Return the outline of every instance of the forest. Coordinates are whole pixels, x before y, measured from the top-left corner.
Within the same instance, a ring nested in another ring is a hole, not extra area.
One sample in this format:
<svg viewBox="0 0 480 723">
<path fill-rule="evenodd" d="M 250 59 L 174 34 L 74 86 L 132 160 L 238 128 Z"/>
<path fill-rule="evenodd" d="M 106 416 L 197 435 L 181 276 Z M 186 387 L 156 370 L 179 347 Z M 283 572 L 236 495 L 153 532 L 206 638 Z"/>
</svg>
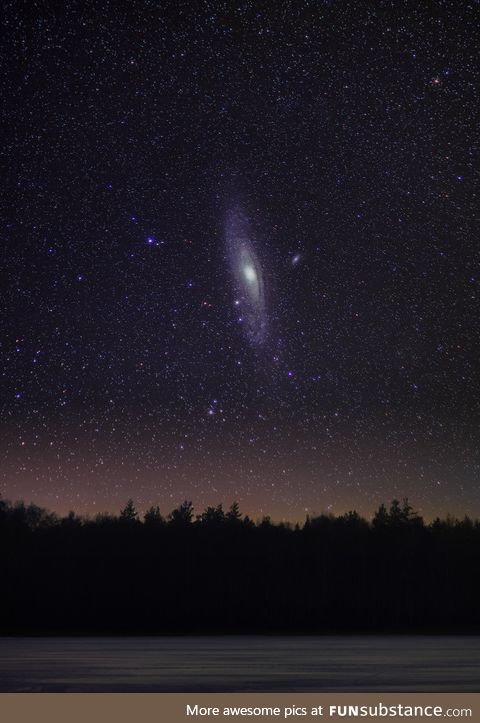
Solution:
<svg viewBox="0 0 480 723">
<path fill-rule="evenodd" d="M 370 633 L 480 633 L 480 520 L 447 518 L 425 523 L 406 499 L 380 506 L 370 521 L 353 511 L 340 516 L 325 514 L 307 518 L 303 524 L 273 523 L 267 516 L 256 522 L 241 513 L 235 501 L 227 511 L 220 504 L 195 515 L 191 501 L 185 501 L 165 517 L 153 506 L 140 517 L 131 499 L 118 516 L 103 514 L 85 519 L 71 512 L 63 518 L 34 505 L 0 499 L 0 546 L 1 598 L 0 635 L 127 634 L 281 634 Z"/>
</svg>

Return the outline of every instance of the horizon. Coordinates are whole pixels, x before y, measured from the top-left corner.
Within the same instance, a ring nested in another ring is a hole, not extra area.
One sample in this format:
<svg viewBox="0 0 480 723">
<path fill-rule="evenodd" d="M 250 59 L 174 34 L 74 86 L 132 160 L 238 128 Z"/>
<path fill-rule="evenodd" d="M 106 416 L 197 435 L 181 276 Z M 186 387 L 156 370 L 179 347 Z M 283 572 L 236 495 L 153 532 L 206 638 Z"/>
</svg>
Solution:
<svg viewBox="0 0 480 723">
<path fill-rule="evenodd" d="M 60 519 L 65 519 L 71 513 L 85 521 L 94 521 L 98 517 L 104 516 L 118 518 L 129 502 L 133 502 L 138 521 L 143 522 L 145 514 L 150 510 L 158 507 L 162 519 L 167 523 L 172 512 L 177 509 L 185 502 L 191 502 L 193 514 L 192 523 L 197 522 L 203 513 L 209 509 L 221 507 L 225 515 L 231 506 L 237 501 L 242 520 L 248 518 L 257 525 L 267 518 L 273 524 L 278 525 L 285 524 L 293 526 L 302 525 L 308 520 L 312 520 L 321 517 L 336 519 L 355 513 L 363 520 L 371 524 L 379 508 L 383 505 L 389 511 L 393 502 L 397 501 L 401 508 L 405 500 L 410 504 L 413 513 L 422 519 L 425 525 L 430 525 L 436 520 L 458 522 L 468 519 L 475 524 L 480 521 L 480 515 L 464 512 L 459 514 L 449 511 L 428 516 L 413 504 L 411 499 L 405 496 L 397 497 L 381 502 L 369 513 L 365 513 L 354 507 L 350 507 L 343 510 L 320 509 L 307 511 L 302 519 L 295 519 L 283 517 L 276 517 L 265 510 L 254 512 L 244 510 L 238 500 L 233 500 L 227 503 L 219 502 L 203 506 L 197 505 L 191 500 L 182 500 L 167 509 L 156 502 L 143 507 L 138 505 L 134 498 L 128 497 L 123 505 L 114 510 L 104 509 L 83 512 L 70 507 L 62 511 L 30 500 L 18 499 L 13 500 L 0 494 L 0 501 L 12 505 L 36 506 L 48 513 L 52 513 Z"/>
</svg>

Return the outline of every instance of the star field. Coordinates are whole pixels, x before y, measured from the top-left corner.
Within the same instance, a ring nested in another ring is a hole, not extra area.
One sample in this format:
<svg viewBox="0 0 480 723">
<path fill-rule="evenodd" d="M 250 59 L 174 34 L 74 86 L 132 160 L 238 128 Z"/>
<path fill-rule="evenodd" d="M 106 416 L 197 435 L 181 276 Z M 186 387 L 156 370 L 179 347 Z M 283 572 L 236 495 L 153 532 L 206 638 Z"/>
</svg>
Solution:
<svg viewBox="0 0 480 723">
<path fill-rule="evenodd" d="M 347 0 L 284 2 L 97 2 L 73 0 L 60 4 L 44 1 L 5 2 L 0 87 L 3 98 L 3 191 L 1 205 L 2 260 L 0 493 L 6 498 L 30 500 L 58 511 L 115 511 L 131 496 L 140 509 L 157 503 L 164 514 L 187 497 L 199 511 L 206 505 L 238 500 L 244 513 L 296 520 L 321 510 L 371 512 L 380 502 L 407 495 L 424 515 L 480 513 L 479 244 L 478 161 L 480 6 L 473 1 L 355 3 Z M 262 270 L 262 309 L 269 336 L 261 345 L 249 341 L 237 282 L 226 251 L 225 218 L 240 203 L 254 237 L 258 266 L 249 270 L 251 285 Z"/>
</svg>

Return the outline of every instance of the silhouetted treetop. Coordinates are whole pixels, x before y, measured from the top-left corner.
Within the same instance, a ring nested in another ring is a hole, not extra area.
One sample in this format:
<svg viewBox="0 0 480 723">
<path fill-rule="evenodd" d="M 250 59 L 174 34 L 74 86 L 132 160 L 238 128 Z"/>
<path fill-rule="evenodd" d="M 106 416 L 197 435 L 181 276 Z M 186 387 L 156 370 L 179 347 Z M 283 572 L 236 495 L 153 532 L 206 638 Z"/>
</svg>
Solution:
<svg viewBox="0 0 480 723">
<path fill-rule="evenodd" d="M 187 501 L 185 500 L 180 506 L 172 511 L 169 516 L 169 521 L 171 525 L 178 526 L 184 526 L 188 525 L 192 522 L 194 509 L 191 501 Z"/>
<path fill-rule="evenodd" d="M 120 520 L 130 522 L 134 522 L 138 520 L 138 514 L 135 507 L 133 500 L 129 499 L 125 507 L 121 510 L 120 515 Z"/>
<path fill-rule="evenodd" d="M 388 512 L 384 504 L 381 504 L 374 516 L 372 523 L 374 528 L 391 527 L 393 528 L 408 525 L 414 525 L 423 526 L 423 520 L 413 508 L 410 504 L 408 498 L 404 497 L 402 505 L 396 498 L 392 500 L 389 511 Z"/>
<path fill-rule="evenodd" d="M 220 504 L 215 507 L 211 506 L 207 507 L 202 514 L 197 516 L 197 522 L 198 522 L 204 525 L 215 525 L 217 526 L 223 524 L 225 521 L 225 515 L 222 504 Z"/>
<path fill-rule="evenodd" d="M 234 501 L 231 505 L 226 515 L 227 521 L 235 523 L 240 521 L 242 516 L 240 511 L 238 502 Z"/>
<path fill-rule="evenodd" d="M 155 506 L 152 506 L 145 512 L 144 517 L 144 523 L 148 526 L 152 526 L 152 527 L 164 524 L 165 521 L 160 512 L 159 505 Z"/>
</svg>

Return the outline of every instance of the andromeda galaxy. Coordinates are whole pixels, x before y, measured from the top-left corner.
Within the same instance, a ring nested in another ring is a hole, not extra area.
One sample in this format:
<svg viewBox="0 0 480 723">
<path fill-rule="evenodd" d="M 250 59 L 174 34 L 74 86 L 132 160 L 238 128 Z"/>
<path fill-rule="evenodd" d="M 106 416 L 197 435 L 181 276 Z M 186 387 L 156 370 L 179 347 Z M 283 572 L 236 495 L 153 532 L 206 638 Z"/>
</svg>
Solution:
<svg viewBox="0 0 480 723">
<path fill-rule="evenodd" d="M 267 316 L 263 275 L 261 265 L 255 250 L 251 231 L 247 216 L 243 211 L 237 208 L 229 211 L 226 218 L 226 242 L 227 254 L 234 283 L 235 291 L 235 304 L 237 308 L 239 322 L 243 325 L 248 340 L 255 345 L 260 345 L 265 342 L 267 331 Z"/>
</svg>

